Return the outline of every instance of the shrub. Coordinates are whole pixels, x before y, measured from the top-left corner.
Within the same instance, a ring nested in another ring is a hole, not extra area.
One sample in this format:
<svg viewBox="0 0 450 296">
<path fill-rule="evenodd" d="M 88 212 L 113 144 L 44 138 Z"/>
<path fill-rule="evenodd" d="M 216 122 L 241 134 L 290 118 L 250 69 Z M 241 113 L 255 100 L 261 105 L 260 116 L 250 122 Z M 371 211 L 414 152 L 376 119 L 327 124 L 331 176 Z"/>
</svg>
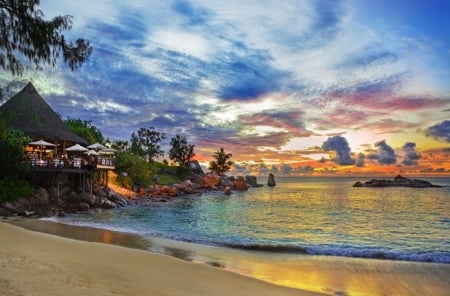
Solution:
<svg viewBox="0 0 450 296">
<path fill-rule="evenodd" d="M 24 197 L 31 196 L 35 193 L 35 189 L 30 186 L 27 182 L 23 181 L 4 180 L 0 180 L 0 202 L 12 201 L 19 198 Z"/>
<path fill-rule="evenodd" d="M 136 187 L 144 187 L 152 184 L 152 172 L 149 167 L 149 164 L 138 156 L 133 154 L 129 152 L 119 152 L 115 158 L 115 169 L 119 176 L 117 180 L 121 185 L 127 188 Z"/>
<path fill-rule="evenodd" d="M 2 179 L 15 180 L 23 179 L 29 167 L 27 163 L 23 160 L 23 145 L 32 140 L 29 137 L 25 136 L 23 132 L 19 130 L 9 129 L 4 127 L 0 119 L 0 175 Z"/>
</svg>

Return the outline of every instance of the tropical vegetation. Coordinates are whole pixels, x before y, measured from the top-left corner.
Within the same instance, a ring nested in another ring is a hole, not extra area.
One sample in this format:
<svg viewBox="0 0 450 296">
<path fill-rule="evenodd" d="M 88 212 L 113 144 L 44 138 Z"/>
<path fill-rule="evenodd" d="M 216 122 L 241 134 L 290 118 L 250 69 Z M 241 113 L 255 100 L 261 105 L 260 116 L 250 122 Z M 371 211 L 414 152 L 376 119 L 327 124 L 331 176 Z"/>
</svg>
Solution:
<svg viewBox="0 0 450 296">
<path fill-rule="evenodd" d="M 23 159 L 23 145 L 30 141 L 30 138 L 24 135 L 23 131 L 6 128 L 4 121 L 0 119 L 0 176 L 3 176 L 0 180 L 0 201 L 4 201 L 11 200 L 15 198 L 29 195 L 33 193 L 32 187 L 25 181 L 25 177 L 28 170 L 28 164 Z"/>
<path fill-rule="evenodd" d="M 230 159 L 231 159 L 232 155 L 231 153 L 226 153 L 223 148 L 222 146 L 218 151 L 214 152 L 212 156 L 215 160 L 210 162 L 209 170 L 214 171 L 219 175 L 222 175 L 231 169 L 231 167 L 233 163 Z"/>
</svg>

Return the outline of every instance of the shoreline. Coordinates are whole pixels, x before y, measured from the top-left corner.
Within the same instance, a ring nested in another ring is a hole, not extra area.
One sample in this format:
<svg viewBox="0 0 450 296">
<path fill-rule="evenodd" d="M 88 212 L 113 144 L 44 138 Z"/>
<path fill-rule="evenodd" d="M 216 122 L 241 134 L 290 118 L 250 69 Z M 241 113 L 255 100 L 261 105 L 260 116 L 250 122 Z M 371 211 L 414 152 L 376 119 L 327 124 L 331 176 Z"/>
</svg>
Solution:
<svg viewBox="0 0 450 296">
<path fill-rule="evenodd" d="M 164 255 L 118 246 L 74 240 L 29 230 L 9 223 L 0 223 L 0 232 L 5 239 L 0 240 L 0 289 L 5 296 L 26 295 L 126 295 L 184 295 L 188 296 L 201 295 L 287 295 L 325 295 L 317 293 L 273 285 L 262 281 L 210 266 L 188 262 Z"/>
<path fill-rule="evenodd" d="M 175 257 L 195 266 L 209 267 L 221 272 L 239 274 L 247 278 L 257 279 L 274 284 L 281 288 L 286 287 L 295 288 L 298 296 L 302 291 L 312 291 L 332 295 L 397 295 L 401 294 L 414 295 L 447 295 L 450 290 L 450 285 L 447 280 L 447 276 L 450 272 L 450 265 L 444 264 L 368 259 L 310 255 L 295 256 L 286 254 L 271 254 L 210 246 L 206 246 L 160 238 L 149 238 L 134 234 L 123 233 L 102 229 L 64 224 L 56 221 L 40 220 L 17 219 L 5 221 L 18 226 L 41 232 L 73 239 L 99 243 L 117 245 L 128 248 L 143 250 L 150 255 L 168 256 Z"/>
</svg>

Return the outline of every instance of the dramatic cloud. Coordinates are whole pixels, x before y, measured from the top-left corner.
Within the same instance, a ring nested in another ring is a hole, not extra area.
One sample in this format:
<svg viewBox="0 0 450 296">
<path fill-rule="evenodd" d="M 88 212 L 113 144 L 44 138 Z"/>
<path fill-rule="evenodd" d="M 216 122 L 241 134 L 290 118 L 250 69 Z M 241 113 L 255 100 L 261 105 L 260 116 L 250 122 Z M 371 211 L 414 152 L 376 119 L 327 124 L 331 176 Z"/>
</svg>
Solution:
<svg viewBox="0 0 450 296">
<path fill-rule="evenodd" d="M 269 173 L 269 169 L 268 168 L 265 164 L 261 164 L 259 168 L 259 170 L 258 170 L 260 175 L 265 175 Z"/>
<path fill-rule="evenodd" d="M 355 166 L 360 167 L 364 167 L 365 163 L 365 159 L 366 157 L 363 153 L 359 153 L 356 159 L 356 161 Z"/>
<path fill-rule="evenodd" d="M 396 156 L 394 151 L 393 148 L 388 145 L 385 141 L 386 140 L 383 140 L 376 143 L 375 142 L 375 147 L 378 147 L 377 155 L 376 158 L 372 158 L 374 157 L 372 156 L 369 158 L 376 159 L 378 159 L 379 164 L 395 164 L 396 162 Z"/>
<path fill-rule="evenodd" d="M 302 174 L 303 173 L 310 173 L 314 172 L 314 167 L 313 167 L 309 165 L 307 166 L 299 166 L 295 168 L 293 172 L 296 173 Z"/>
<path fill-rule="evenodd" d="M 288 164 L 284 164 L 282 165 L 280 170 L 282 174 L 291 174 L 293 170 L 291 166 Z"/>
<path fill-rule="evenodd" d="M 269 172 L 274 162 L 279 169 L 284 162 L 301 172 L 311 163 L 314 173 L 350 171 L 346 167 L 325 168 L 333 165 L 322 149 L 311 152 L 310 147 L 325 146 L 334 156 L 334 162 L 341 165 L 355 165 L 352 171 L 365 170 L 376 162 L 392 164 L 396 162 L 392 149 L 384 142 L 371 152 L 359 145 L 385 138 L 394 143 L 403 143 L 407 133 L 419 152 L 424 148 L 423 136 L 415 131 L 425 129 L 428 136 L 450 143 L 449 120 L 443 121 L 450 110 L 450 62 L 448 51 L 450 47 L 448 10 L 433 11 L 434 22 L 430 22 L 429 5 L 423 1 L 412 1 L 403 7 L 402 18 L 385 18 L 393 9 L 393 1 L 375 1 L 378 9 L 374 12 L 372 1 L 231 0 L 227 1 L 214 0 L 120 1 L 97 0 L 83 6 L 72 0 L 46 0 L 39 5 L 48 19 L 60 14 L 73 16 L 74 27 L 67 35 L 68 40 L 79 37 L 89 39 L 94 49 L 91 59 L 78 71 L 70 72 L 62 61 L 54 68 L 44 68 L 42 72 L 26 71 L 22 78 L 31 81 L 50 106 L 64 118 L 71 117 L 89 120 L 110 140 L 127 140 L 132 132 L 142 127 L 153 127 L 171 137 L 180 134 L 187 136 L 189 142 L 196 145 L 196 159 L 205 163 L 211 159 L 211 153 L 222 146 L 233 154 L 233 161 L 257 163 L 262 160 L 269 164 L 261 170 Z M 414 152 L 399 152 L 407 163 L 414 163 Z M 0 72 L 0 83 L 11 80 L 6 71 Z M 440 166 L 447 167 L 444 155 L 436 153 Z M 418 170 L 411 165 L 402 169 Z M 236 167 L 236 171 L 246 171 L 241 167 Z"/>
<path fill-rule="evenodd" d="M 445 141 L 450 143 L 450 120 L 446 120 L 438 124 L 434 125 L 430 127 L 426 130 L 426 135 L 430 137 L 432 137 L 439 140 Z"/>
<path fill-rule="evenodd" d="M 415 150 L 416 144 L 412 142 L 406 142 L 402 148 L 404 155 L 402 163 L 403 164 L 408 166 L 415 165 L 417 164 L 417 160 L 421 158 L 421 155 Z"/>
<path fill-rule="evenodd" d="M 351 165 L 355 164 L 355 160 L 351 158 L 350 154 L 351 150 L 347 141 L 344 137 L 338 136 L 328 138 L 322 145 L 322 148 L 326 151 L 335 151 L 336 153 L 336 157 L 335 155 L 334 161 L 340 165 Z"/>
<path fill-rule="evenodd" d="M 276 165 L 272 165 L 272 166 L 270 170 L 271 173 L 275 173 L 274 174 L 279 172 L 279 170 L 277 166 Z"/>
</svg>

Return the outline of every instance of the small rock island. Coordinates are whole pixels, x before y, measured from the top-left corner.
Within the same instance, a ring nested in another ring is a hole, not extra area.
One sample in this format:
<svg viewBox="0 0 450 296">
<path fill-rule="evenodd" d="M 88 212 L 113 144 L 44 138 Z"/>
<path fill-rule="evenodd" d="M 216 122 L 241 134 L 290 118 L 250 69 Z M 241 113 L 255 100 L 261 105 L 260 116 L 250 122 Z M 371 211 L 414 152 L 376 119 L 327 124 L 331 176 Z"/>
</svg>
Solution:
<svg viewBox="0 0 450 296">
<path fill-rule="evenodd" d="M 393 180 L 377 179 L 373 179 L 369 181 L 362 183 L 358 181 L 352 187 L 400 187 L 421 188 L 440 187 L 442 186 L 430 184 L 430 182 L 418 179 L 410 179 L 402 176 L 398 174 Z"/>
</svg>

